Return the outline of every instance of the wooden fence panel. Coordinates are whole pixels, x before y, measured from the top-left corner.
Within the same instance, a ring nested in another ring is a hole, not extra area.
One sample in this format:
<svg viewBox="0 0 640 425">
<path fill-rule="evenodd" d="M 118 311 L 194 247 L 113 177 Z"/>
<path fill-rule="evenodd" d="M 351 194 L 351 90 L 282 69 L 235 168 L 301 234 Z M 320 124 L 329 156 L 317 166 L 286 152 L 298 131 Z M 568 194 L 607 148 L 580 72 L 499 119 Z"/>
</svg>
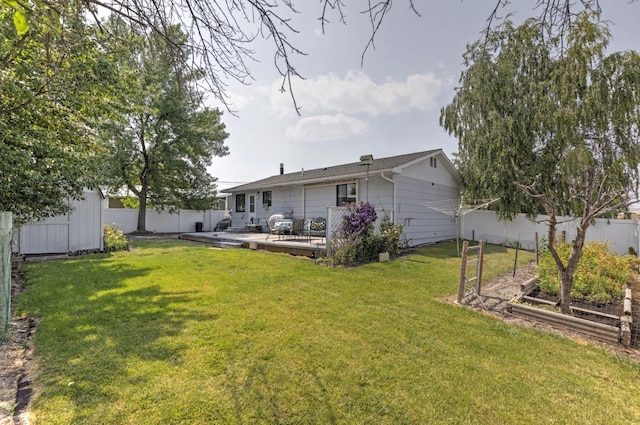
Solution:
<svg viewBox="0 0 640 425">
<path fill-rule="evenodd" d="M 0 335 L 5 333 L 11 318 L 11 254 L 12 232 L 12 212 L 0 212 Z"/>
</svg>

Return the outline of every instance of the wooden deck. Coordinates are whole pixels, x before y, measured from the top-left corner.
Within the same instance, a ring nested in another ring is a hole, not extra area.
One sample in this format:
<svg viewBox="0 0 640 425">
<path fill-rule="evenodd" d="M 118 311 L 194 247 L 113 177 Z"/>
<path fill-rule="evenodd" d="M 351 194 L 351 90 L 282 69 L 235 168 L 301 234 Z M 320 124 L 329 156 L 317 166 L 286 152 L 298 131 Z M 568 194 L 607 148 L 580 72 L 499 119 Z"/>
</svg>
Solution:
<svg viewBox="0 0 640 425">
<path fill-rule="evenodd" d="M 241 233 L 219 232 L 199 232 L 197 233 L 183 233 L 180 239 L 210 244 L 214 246 L 225 248 L 241 248 L 283 253 L 299 256 L 306 256 L 312 258 L 317 258 L 325 254 L 326 248 L 326 242 L 324 238 L 293 235 L 270 235 L 266 233 Z"/>
</svg>

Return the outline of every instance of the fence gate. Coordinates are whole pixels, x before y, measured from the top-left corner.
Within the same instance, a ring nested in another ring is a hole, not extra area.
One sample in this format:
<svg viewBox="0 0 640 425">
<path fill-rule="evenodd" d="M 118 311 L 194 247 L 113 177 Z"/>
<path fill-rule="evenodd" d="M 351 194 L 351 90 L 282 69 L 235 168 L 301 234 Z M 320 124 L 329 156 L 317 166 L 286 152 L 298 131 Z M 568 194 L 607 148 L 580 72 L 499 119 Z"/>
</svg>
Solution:
<svg viewBox="0 0 640 425">
<path fill-rule="evenodd" d="M 479 245 L 469 247 L 469 241 L 464 241 L 462 249 L 461 268 L 460 275 L 457 298 L 457 303 L 461 304 L 466 294 L 467 288 L 472 295 L 473 295 L 477 298 L 484 309 L 487 310 L 487 309 L 480 296 L 482 283 L 482 276 L 484 249 L 485 242 L 480 240 Z M 469 273 L 469 265 L 475 264 L 475 274 Z M 476 257 L 470 259 L 469 257 L 470 251 L 472 256 L 473 253 L 477 253 Z"/>
</svg>

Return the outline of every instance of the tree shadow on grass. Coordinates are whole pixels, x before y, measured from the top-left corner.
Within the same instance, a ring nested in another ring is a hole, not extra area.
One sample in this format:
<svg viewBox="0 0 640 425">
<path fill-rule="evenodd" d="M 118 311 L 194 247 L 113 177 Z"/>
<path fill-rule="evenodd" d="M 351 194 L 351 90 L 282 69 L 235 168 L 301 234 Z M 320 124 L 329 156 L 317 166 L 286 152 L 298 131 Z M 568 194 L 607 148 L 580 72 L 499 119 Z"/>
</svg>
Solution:
<svg viewBox="0 0 640 425">
<path fill-rule="evenodd" d="M 39 368 L 39 386 L 41 391 L 36 402 L 39 406 L 64 400 L 65 410 L 60 413 L 72 423 L 85 421 L 99 410 L 101 405 L 108 405 L 123 396 L 116 389 L 126 385 L 143 388 L 148 377 L 135 367 L 173 367 L 180 363 L 185 344 L 176 342 L 176 338 L 183 330 L 187 321 L 214 321 L 218 316 L 202 310 L 190 308 L 196 291 L 173 291 L 142 277 L 149 276 L 153 269 L 112 262 L 107 258 L 38 265 L 33 271 L 34 282 L 21 297 L 19 307 L 23 314 L 39 316 L 40 320 L 35 347 Z M 47 280 L 46 275 L 56 276 Z"/>
</svg>

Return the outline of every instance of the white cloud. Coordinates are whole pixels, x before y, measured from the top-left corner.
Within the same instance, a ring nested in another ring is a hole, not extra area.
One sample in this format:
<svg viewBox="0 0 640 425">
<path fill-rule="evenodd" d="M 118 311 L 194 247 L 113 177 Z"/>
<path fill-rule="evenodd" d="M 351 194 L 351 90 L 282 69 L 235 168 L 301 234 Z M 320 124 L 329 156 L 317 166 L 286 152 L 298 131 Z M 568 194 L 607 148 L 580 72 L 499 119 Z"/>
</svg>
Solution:
<svg viewBox="0 0 640 425">
<path fill-rule="evenodd" d="M 229 102 L 231 109 L 239 111 L 246 107 L 255 101 L 254 97 L 249 97 L 236 93 L 232 93 L 230 97 Z"/>
<path fill-rule="evenodd" d="M 226 99 L 227 105 L 225 105 L 221 100 L 215 97 L 209 93 L 205 98 L 205 104 L 210 107 L 216 107 L 226 112 L 227 110 L 227 106 L 234 112 L 241 112 L 245 108 L 250 105 L 256 102 L 256 95 L 250 95 L 246 96 L 238 92 L 233 92 L 229 91 L 227 94 L 228 96 Z"/>
<path fill-rule="evenodd" d="M 297 121 L 296 125 L 287 128 L 286 134 L 289 139 L 305 142 L 312 142 L 338 140 L 364 134 L 368 131 L 368 123 L 342 114 L 335 115 L 322 115 L 302 118 Z"/>
<path fill-rule="evenodd" d="M 349 71 L 343 78 L 330 74 L 294 82 L 294 95 L 303 115 L 311 113 L 324 112 L 349 114 L 365 114 L 370 116 L 393 115 L 413 110 L 425 111 L 432 110 L 437 107 L 436 99 L 444 87 L 450 83 L 446 79 L 440 78 L 432 73 L 410 75 L 403 81 L 399 81 L 389 78 L 380 83 L 375 82 L 362 71 Z M 269 91 L 270 112 L 280 118 L 290 117 L 295 113 L 289 93 L 283 94 L 279 92 L 282 81 L 274 82 Z"/>
</svg>

